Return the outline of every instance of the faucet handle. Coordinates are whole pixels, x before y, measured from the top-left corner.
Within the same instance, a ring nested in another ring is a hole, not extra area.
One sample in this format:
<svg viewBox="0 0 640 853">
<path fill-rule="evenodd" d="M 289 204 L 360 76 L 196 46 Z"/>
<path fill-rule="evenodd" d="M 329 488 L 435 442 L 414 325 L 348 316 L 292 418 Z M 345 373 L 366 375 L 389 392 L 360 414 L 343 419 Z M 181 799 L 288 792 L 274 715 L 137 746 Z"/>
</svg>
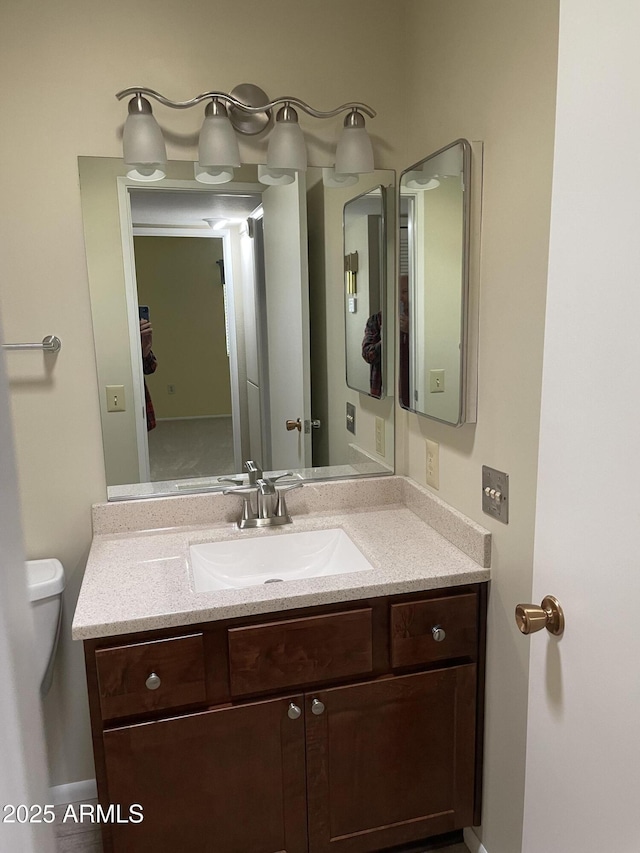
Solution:
<svg viewBox="0 0 640 853">
<path fill-rule="evenodd" d="M 283 473 L 274 477 L 269 477 L 270 482 L 275 484 L 278 480 L 288 477 L 293 477 L 293 472 L 289 471 L 284 473 Z"/>
<path fill-rule="evenodd" d="M 289 518 L 289 515 L 286 503 L 285 492 L 304 487 L 302 482 L 297 482 L 293 484 L 277 488 L 277 499 L 275 515 L 277 517 L 284 517 Z"/>
<path fill-rule="evenodd" d="M 263 478 L 263 472 L 259 464 L 258 464 L 252 460 L 248 460 L 243 464 L 249 476 L 249 484 L 254 485 L 257 479 Z"/>
<path fill-rule="evenodd" d="M 241 486 L 244 480 L 231 477 L 218 477 L 216 482 L 223 483 L 229 483 L 236 486 Z"/>
<path fill-rule="evenodd" d="M 248 487 L 242 487 L 227 489 L 223 490 L 223 495 L 237 495 L 243 500 L 242 513 L 241 518 L 243 522 L 257 517 L 251 501 L 251 496 L 257 492 L 257 488 L 253 485 Z"/>
<path fill-rule="evenodd" d="M 290 484 L 282 485 L 278 486 L 277 490 L 279 494 L 303 487 L 305 485 L 301 481 L 297 481 Z"/>
</svg>

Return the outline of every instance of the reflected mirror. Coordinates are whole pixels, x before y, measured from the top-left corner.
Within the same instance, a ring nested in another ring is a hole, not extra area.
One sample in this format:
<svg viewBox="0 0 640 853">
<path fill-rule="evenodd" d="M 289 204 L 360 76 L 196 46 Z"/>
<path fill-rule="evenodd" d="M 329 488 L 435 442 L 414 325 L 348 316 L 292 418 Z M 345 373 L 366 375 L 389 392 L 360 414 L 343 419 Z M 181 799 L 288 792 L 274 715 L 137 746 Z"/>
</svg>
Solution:
<svg viewBox="0 0 640 853">
<path fill-rule="evenodd" d="M 399 396 L 401 405 L 406 409 L 455 426 L 465 424 L 465 377 L 469 271 L 470 193 L 471 145 L 465 140 L 458 140 L 402 172 L 400 183 L 399 241 L 400 267 L 398 317 L 399 339 Z"/>
<path fill-rule="evenodd" d="M 121 159 L 79 157 L 79 169 L 109 500 L 225 488 L 220 476 L 242 481 L 243 461 L 254 458 L 266 472 L 293 471 L 304 480 L 393 472 L 393 405 L 387 400 L 373 400 L 347 388 L 344 346 L 335 346 L 335 331 L 345 340 L 343 289 L 338 287 L 343 267 L 342 212 L 346 202 L 377 187 L 394 187 L 394 172 L 379 172 L 363 176 L 349 189 L 324 186 L 322 169 L 310 169 L 288 184 L 266 186 L 258 181 L 257 166 L 242 166 L 231 183 L 214 186 L 195 182 L 193 163 L 169 162 L 166 180 L 149 186 L 128 180 Z M 347 402 L 357 408 L 356 434 L 347 429 L 344 413 Z M 376 442 L 376 419 L 383 420 L 387 443 Z"/>
<path fill-rule="evenodd" d="M 383 307 L 385 300 L 385 203 L 384 188 L 380 186 L 345 203 L 343 214 L 345 287 L 345 318 L 346 380 L 349 387 L 376 398 L 384 397 L 386 378 L 385 359 L 386 339 L 383 335 Z"/>
</svg>

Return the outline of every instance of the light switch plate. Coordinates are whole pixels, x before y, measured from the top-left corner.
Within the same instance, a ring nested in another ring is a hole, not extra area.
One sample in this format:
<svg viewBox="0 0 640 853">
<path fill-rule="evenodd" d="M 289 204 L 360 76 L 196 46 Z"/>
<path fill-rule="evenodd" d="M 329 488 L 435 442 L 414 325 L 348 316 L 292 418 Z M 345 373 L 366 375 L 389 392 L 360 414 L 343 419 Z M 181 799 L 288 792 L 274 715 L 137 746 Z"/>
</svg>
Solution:
<svg viewBox="0 0 640 853">
<path fill-rule="evenodd" d="M 126 410 L 124 387 L 123 385 L 111 385 L 106 386 L 107 408 L 107 412 L 121 412 Z"/>
<path fill-rule="evenodd" d="M 439 443 L 426 439 L 426 479 L 427 485 L 439 490 Z"/>
<path fill-rule="evenodd" d="M 509 475 L 487 466 L 482 466 L 482 508 L 484 512 L 492 516 L 503 523 L 508 524 L 509 518 Z"/>
<path fill-rule="evenodd" d="M 430 392 L 435 393 L 444 392 L 445 388 L 445 369 L 434 369 L 429 371 L 430 385 Z"/>
<path fill-rule="evenodd" d="M 356 434 L 356 420 L 355 405 L 346 402 L 346 429 L 354 435 Z"/>
</svg>

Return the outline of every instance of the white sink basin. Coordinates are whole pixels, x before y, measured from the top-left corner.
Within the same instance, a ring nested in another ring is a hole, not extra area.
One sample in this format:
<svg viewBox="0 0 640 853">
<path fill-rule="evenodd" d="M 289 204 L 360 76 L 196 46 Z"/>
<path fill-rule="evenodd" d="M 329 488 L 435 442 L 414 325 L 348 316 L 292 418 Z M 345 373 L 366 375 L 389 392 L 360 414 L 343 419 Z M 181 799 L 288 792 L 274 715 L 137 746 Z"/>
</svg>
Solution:
<svg viewBox="0 0 640 853">
<path fill-rule="evenodd" d="M 190 546 L 190 556 L 195 588 L 197 592 L 234 588 L 242 588 L 284 581 L 318 577 L 371 570 L 372 566 L 343 530 L 338 529 L 325 530 L 239 539 L 224 542 L 206 543 Z"/>
</svg>

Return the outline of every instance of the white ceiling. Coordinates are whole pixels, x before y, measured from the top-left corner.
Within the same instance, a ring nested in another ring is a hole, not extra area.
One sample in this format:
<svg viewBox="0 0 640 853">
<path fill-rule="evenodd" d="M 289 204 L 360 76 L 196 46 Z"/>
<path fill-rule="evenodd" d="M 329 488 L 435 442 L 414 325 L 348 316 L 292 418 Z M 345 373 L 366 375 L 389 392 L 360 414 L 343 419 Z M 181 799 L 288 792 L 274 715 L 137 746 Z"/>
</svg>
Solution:
<svg viewBox="0 0 640 853">
<path fill-rule="evenodd" d="M 206 218 L 240 221 L 246 219 L 262 201 L 260 193 L 230 194 L 223 191 L 177 190 L 171 191 L 135 189 L 130 192 L 133 226 L 172 226 L 201 228 L 207 225 L 202 221 Z"/>
</svg>

